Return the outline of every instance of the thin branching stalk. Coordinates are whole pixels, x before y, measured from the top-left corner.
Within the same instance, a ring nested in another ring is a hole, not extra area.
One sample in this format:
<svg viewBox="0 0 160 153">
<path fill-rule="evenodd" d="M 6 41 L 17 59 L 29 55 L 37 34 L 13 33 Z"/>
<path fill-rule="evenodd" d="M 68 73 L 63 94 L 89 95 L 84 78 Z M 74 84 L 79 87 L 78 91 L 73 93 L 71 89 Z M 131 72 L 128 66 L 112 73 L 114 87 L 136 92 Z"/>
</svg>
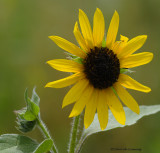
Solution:
<svg viewBox="0 0 160 153">
<path fill-rule="evenodd" d="M 37 122 L 39 127 L 45 138 L 51 139 L 53 142 L 52 150 L 54 153 L 58 153 L 58 151 L 52 137 L 51 136 L 45 124 L 41 119 L 40 116 L 37 118 Z"/>
<path fill-rule="evenodd" d="M 75 151 L 75 149 L 77 141 L 78 129 L 80 121 L 80 116 L 81 115 L 77 116 L 73 119 L 73 123 L 71 133 L 69 147 L 68 153 L 74 153 Z"/>
</svg>

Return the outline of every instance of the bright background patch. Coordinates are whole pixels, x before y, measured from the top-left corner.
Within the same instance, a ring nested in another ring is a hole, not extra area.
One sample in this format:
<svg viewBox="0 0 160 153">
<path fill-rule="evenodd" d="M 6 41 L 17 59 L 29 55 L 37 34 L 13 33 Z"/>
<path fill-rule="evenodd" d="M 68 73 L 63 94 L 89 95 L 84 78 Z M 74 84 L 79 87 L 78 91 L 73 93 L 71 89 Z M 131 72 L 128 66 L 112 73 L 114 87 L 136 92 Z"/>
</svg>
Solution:
<svg viewBox="0 0 160 153">
<path fill-rule="evenodd" d="M 107 30 L 112 16 L 115 10 L 117 10 L 120 16 L 120 24 L 117 39 L 119 39 L 119 35 L 122 34 L 130 38 L 130 39 L 136 36 L 145 34 L 149 37 L 144 45 L 138 52 L 154 52 L 154 58 L 151 63 L 134 69 L 137 73 L 130 74 L 133 78 L 146 85 L 151 87 L 152 91 L 147 94 L 135 91 L 128 90 L 140 105 L 151 105 L 160 103 L 160 96 L 159 92 L 160 84 L 160 68 L 159 70 L 160 58 L 159 54 L 160 50 L 160 22 L 159 18 L 160 10 L 160 1 L 154 0 L 150 1 L 142 0 L 127 1 L 129 0 L 82 0 L 68 0 L 70 1 L 62 0 L 58 1 L 52 0 L 47 0 L 43 1 L 37 0 L 0 0 L 0 56 L 0 70 L 1 68 L 0 78 L 0 134 L 7 133 L 17 133 L 17 130 L 13 127 L 16 126 L 13 110 L 17 110 L 24 106 L 24 92 L 26 87 L 29 87 L 30 94 L 35 84 L 37 87 L 37 92 L 41 99 L 41 110 L 42 118 L 46 123 L 57 143 L 57 146 L 62 153 L 67 148 L 67 144 L 69 137 L 70 123 L 72 119 L 69 119 L 68 116 L 71 110 L 72 106 L 70 106 L 62 110 L 61 106 L 63 98 L 69 89 L 70 88 L 59 89 L 43 88 L 47 82 L 59 79 L 69 75 L 55 70 L 46 64 L 46 61 L 58 58 L 65 58 L 64 51 L 51 41 L 47 36 L 54 35 L 58 35 L 76 44 L 76 41 L 73 34 L 74 23 L 78 20 L 78 9 L 80 8 L 85 11 L 92 24 L 93 15 L 97 7 L 100 8 L 104 16 Z M 94 153 L 101 152 L 115 152 L 110 150 L 112 148 L 141 148 L 143 153 L 151 153 L 149 152 L 159 153 L 160 148 L 159 144 L 160 126 L 159 117 L 160 119 L 160 112 L 156 115 L 147 117 L 141 120 L 136 124 L 130 127 L 126 127 L 121 129 L 117 129 L 92 136 L 87 141 L 83 148 L 82 152 L 86 153 L 90 152 Z M 42 140 L 41 134 L 37 131 L 34 131 L 29 134 L 40 141 Z M 125 151 L 118 151 L 118 153 L 122 153 Z"/>
</svg>

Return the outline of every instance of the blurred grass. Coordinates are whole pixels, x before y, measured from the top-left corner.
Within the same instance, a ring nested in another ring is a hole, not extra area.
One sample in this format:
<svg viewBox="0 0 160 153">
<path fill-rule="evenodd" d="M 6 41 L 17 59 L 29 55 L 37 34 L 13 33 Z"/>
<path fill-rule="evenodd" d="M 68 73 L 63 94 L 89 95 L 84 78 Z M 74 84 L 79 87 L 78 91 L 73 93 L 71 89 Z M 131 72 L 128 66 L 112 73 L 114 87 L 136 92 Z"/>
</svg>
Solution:
<svg viewBox="0 0 160 153">
<path fill-rule="evenodd" d="M 1 43 L 0 48 L 1 53 L 0 58 L 1 63 L 0 66 L 1 70 L 0 81 L 0 134 L 5 133 L 17 133 L 15 126 L 15 116 L 12 112 L 25 106 L 23 95 L 26 87 L 30 88 L 30 93 L 35 84 L 37 87 L 37 91 L 41 98 L 41 109 L 42 117 L 48 126 L 52 134 L 55 138 L 60 151 L 63 152 L 67 149 L 67 143 L 69 135 L 70 125 L 71 119 L 67 118 L 72 107 L 70 106 L 62 110 L 61 105 L 64 96 L 68 89 L 69 88 L 57 89 L 43 88 L 47 82 L 62 78 L 68 74 L 54 70 L 46 64 L 46 61 L 57 58 L 65 58 L 63 50 L 56 46 L 52 41 L 48 39 L 48 36 L 53 35 L 58 35 L 72 42 L 76 43 L 73 33 L 74 22 L 78 20 L 78 9 L 81 8 L 86 12 L 91 22 L 92 21 L 94 12 L 97 6 L 101 9 L 104 15 L 107 29 L 111 18 L 115 10 L 119 11 L 120 21 L 119 34 L 122 34 L 131 38 L 143 34 L 148 34 L 148 39 L 144 46 L 140 51 L 150 51 L 154 53 L 154 60 L 149 64 L 133 69 L 137 72 L 130 75 L 140 82 L 151 87 L 152 88 L 152 92 L 148 94 L 130 91 L 138 102 L 140 104 L 146 105 L 159 104 L 160 100 L 159 88 L 160 83 L 159 54 L 160 42 L 159 44 L 160 30 L 159 31 L 160 24 L 159 15 L 160 17 L 160 1 L 154 0 L 151 1 L 139 0 L 130 1 L 126 0 L 76 0 L 68 0 L 70 1 L 61 0 L 57 1 L 53 0 L 38 1 L 40 0 L 0 0 L 0 39 Z M 142 152 L 147 153 L 153 152 L 155 153 L 159 153 L 160 147 L 160 142 L 159 138 L 160 134 L 160 123 L 159 121 L 160 113 L 143 119 L 133 126 L 120 129 L 116 129 L 112 131 L 91 136 L 87 141 L 82 152 L 86 153 L 90 152 L 95 153 L 99 152 L 103 153 L 114 152 L 109 149 L 115 147 L 142 148 Z M 41 133 L 34 131 L 29 134 L 40 141 L 42 140 Z"/>
</svg>

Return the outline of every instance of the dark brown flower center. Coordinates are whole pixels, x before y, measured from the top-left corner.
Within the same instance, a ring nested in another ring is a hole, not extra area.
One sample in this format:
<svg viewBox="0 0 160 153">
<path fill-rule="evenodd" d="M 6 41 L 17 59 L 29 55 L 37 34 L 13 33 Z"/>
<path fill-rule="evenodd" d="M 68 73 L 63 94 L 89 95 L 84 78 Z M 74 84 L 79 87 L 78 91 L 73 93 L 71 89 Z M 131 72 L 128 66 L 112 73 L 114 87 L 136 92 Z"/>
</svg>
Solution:
<svg viewBox="0 0 160 153">
<path fill-rule="evenodd" d="M 94 88 L 103 89 L 110 87 L 117 81 L 120 73 L 120 65 L 119 60 L 112 50 L 110 50 L 107 48 L 102 48 L 94 47 L 96 48 L 92 49 L 91 50 L 87 55 L 84 61 L 84 72 L 86 75 L 86 77 L 89 81 L 94 87 Z"/>
</svg>

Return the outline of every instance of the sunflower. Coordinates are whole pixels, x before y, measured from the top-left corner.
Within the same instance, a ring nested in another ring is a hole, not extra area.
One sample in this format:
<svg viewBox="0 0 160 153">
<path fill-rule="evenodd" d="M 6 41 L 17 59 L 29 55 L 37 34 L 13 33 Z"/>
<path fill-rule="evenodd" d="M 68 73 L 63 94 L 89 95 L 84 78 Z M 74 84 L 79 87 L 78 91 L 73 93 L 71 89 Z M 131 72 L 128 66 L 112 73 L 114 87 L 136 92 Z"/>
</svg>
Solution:
<svg viewBox="0 0 160 153">
<path fill-rule="evenodd" d="M 119 25 L 119 16 L 116 10 L 110 23 L 107 35 L 105 38 L 105 24 L 104 17 L 100 9 L 97 8 L 94 15 L 93 22 L 93 32 L 92 30 L 87 16 L 80 8 L 79 13 L 79 22 L 81 29 L 81 33 L 79 29 L 78 22 L 75 23 L 74 31 L 73 32 L 78 43 L 79 47 L 64 39 L 60 37 L 56 36 L 50 36 L 49 38 L 55 42 L 59 47 L 70 53 L 70 59 L 57 59 L 51 60 L 47 62 L 50 66 L 57 70 L 67 72 L 73 72 L 70 76 L 56 81 L 50 82 L 45 87 L 58 88 L 62 88 L 68 86 L 73 85 L 69 92 L 65 96 L 63 101 L 62 108 L 72 103 L 75 103 L 69 117 L 74 117 L 79 115 L 85 108 L 84 119 L 84 124 L 85 128 L 89 127 L 93 120 L 96 112 L 97 112 L 100 126 L 103 131 L 106 127 L 108 122 L 108 109 L 110 109 L 113 114 L 115 118 L 120 124 L 124 125 L 126 120 L 124 111 L 123 107 L 121 103 L 122 102 L 135 113 L 139 114 L 140 110 L 138 105 L 134 98 L 129 94 L 126 88 L 136 90 L 143 92 L 149 92 L 152 90 L 150 88 L 141 84 L 130 77 L 124 73 L 130 68 L 136 67 L 142 65 L 149 63 L 153 59 L 153 54 L 149 52 L 146 52 L 134 54 L 133 53 L 143 46 L 147 38 L 147 35 L 141 35 L 134 38 L 130 40 L 126 37 L 122 35 L 120 36 L 120 40 L 116 41 L 117 34 Z"/>
</svg>

